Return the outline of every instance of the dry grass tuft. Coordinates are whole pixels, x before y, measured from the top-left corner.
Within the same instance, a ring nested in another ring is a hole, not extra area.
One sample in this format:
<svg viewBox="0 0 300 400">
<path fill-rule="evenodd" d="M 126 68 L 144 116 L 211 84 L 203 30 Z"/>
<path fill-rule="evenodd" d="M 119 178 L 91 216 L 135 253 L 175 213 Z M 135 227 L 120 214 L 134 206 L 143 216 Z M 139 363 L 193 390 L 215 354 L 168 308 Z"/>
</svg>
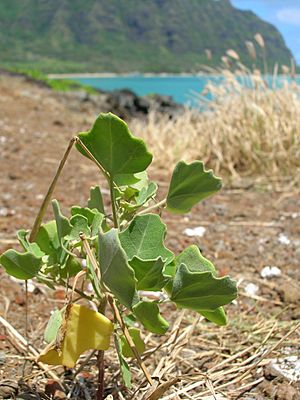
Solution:
<svg viewBox="0 0 300 400">
<path fill-rule="evenodd" d="M 212 80 L 198 98 L 200 107 L 205 107 L 205 112 L 187 109 L 183 114 L 171 120 L 166 117 L 159 117 L 153 112 L 146 121 L 133 120 L 131 124 L 132 131 L 142 135 L 151 146 L 154 156 L 155 167 L 162 169 L 171 168 L 181 158 L 186 160 L 201 159 L 218 174 L 229 177 L 245 176 L 284 177 L 298 177 L 300 172 L 300 87 L 291 78 L 285 77 L 280 88 L 276 87 L 275 81 L 282 78 L 275 77 L 267 84 L 258 70 L 251 73 L 247 71 L 233 73 L 228 70 L 222 70 L 223 82 L 219 85 Z M 210 93 L 214 100 L 210 101 L 203 99 L 205 93 Z"/>
</svg>

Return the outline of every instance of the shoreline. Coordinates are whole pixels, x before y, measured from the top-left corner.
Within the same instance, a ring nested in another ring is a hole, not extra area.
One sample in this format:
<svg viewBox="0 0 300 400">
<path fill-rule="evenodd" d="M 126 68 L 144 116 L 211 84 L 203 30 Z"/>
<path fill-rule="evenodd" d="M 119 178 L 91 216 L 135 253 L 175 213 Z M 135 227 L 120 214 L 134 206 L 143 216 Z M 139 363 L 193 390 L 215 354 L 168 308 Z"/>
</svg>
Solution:
<svg viewBox="0 0 300 400">
<path fill-rule="evenodd" d="M 47 79 L 75 79 L 88 78 L 86 79 L 93 78 L 135 78 L 139 77 L 146 78 L 172 78 L 191 77 L 198 78 L 196 77 L 211 76 L 221 76 L 221 73 L 218 75 L 205 72 L 191 73 L 184 73 L 186 72 L 178 73 L 146 73 L 136 72 L 126 73 L 102 72 L 98 73 L 65 73 L 51 74 L 47 74 Z M 278 77 L 284 77 L 287 75 L 282 74 L 278 74 Z M 296 78 L 300 78 L 300 74 L 295 74 Z"/>
<path fill-rule="evenodd" d="M 122 77 L 126 78 L 135 77 L 162 77 L 160 78 L 167 77 L 165 78 L 174 77 L 194 77 L 206 75 L 206 74 L 201 72 L 197 73 L 142 73 L 138 72 L 126 73 L 122 73 L 104 72 L 102 73 L 71 73 L 49 74 L 47 75 L 48 79 L 61 79 L 84 78 L 117 78 Z"/>
</svg>

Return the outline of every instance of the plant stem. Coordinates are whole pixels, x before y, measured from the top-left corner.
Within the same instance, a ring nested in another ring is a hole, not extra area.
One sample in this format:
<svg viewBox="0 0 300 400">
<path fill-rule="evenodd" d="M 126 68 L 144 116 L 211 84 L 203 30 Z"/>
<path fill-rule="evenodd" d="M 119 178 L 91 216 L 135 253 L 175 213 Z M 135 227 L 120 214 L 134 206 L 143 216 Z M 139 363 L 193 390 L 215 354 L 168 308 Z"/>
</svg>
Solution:
<svg viewBox="0 0 300 400">
<path fill-rule="evenodd" d="M 103 400 L 104 398 L 104 375 L 105 371 L 104 360 L 104 352 L 103 350 L 99 350 L 97 354 L 97 358 L 98 378 L 97 389 L 96 400 Z M 105 297 L 100 303 L 99 308 L 98 306 L 98 311 L 104 315 L 106 307 L 107 301 Z"/>
<path fill-rule="evenodd" d="M 59 166 L 51 184 L 49 188 L 41 206 L 34 222 L 34 224 L 29 237 L 29 241 L 31 242 L 35 240 L 37 234 L 43 219 L 45 213 L 51 198 L 57 182 L 60 175 L 68 157 L 73 146 L 76 140 L 76 138 L 72 138 L 70 141 L 68 146 L 63 157 L 60 162 Z"/>
<path fill-rule="evenodd" d="M 166 203 L 167 199 L 166 198 L 157 203 L 137 213 L 139 215 L 145 214 L 151 211 L 156 209 L 157 208 L 164 206 Z"/>
<path fill-rule="evenodd" d="M 112 211 L 113 217 L 114 227 L 117 228 L 119 227 L 118 218 L 117 213 L 115 196 L 114 187 L 114 183 L 112 178 L 110 178 L 109 183 L 110 192 L 111 202 Z"/>
<path fill-rule="evenodd" d="M 116 304 L 115 303 L 113 296 L 109 293 L 107 293 L 106 295 L 110 306 L 113 312 L 115 318 L 119 324 L 130 347 L 134 355 L 147 380 L 150 385 L 153 385 L 153 381 L 150 374 L 149 373 L 131 337 L 127 327 Z"/>
<path fill-rule="evenodd" d="M 93 155 L 90 151 L 80 139 L 80 138 L 76 136 L 75 139 L 76 143 L 78 143 L 82 149 L 86 152 L 89 158 L 96 164 L 103 174 L 108 181 L 109 181 L 109 176 L 107 172 Z"/>
</svg>

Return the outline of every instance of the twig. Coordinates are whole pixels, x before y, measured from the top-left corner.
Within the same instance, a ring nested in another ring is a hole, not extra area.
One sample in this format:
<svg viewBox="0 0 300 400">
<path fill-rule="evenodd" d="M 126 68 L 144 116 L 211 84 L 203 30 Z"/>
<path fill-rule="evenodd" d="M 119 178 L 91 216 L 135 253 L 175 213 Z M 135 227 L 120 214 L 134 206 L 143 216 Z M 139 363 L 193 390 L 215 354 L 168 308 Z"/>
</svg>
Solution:
<svg viewBox="0 0 300 400">
<path fill-rule="evenodd" d="M 132 351 L 136 358 L 138 363 L 144 374 L 147 380 L 150 385 L 153 385 L 153 381 L 136 347 L 131 337 L 126 325 L 123 320 L 119 311 L 111 294 L 107 293 L 106 295 L 116 320 L 117 320 Z"/>
<path fill-rule="evenodd" d="M 34 222 L 34 224 L 29 237 L 29 241 L 31 242 L 35 240 L 38 231 L 42 221 L 45 213 L 50 201 L 57 182 L 59 178 L 65 164 L 72 148 L 76 140 L 76 138 L 72 138 L 70 141 L 66 151 L 60 163 L 56 173 L 44 199 Z"/>
<path fill-rule="evenodd" d="M 150 212 L 158 208 L 163 207 L 166 203 L 167 199 L 163 199 L 163 200 L 143 210 L 137 213 L 139 215 L 145 214 Z"/>
</svg>

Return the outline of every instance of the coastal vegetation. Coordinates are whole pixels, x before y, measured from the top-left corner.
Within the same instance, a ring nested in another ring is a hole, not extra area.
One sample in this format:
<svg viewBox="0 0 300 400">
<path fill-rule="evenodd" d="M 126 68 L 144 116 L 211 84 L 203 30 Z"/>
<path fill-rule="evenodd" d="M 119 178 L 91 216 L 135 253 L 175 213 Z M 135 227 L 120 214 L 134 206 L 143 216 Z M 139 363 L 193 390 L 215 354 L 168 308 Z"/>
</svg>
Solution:
<svg viewBox="0 0 300 400">
<path fill-rule="evenodd" d="M 288 65 L 292 56 L 281 35 L 275 27 L 263 21 L 252 12 L 235 9 L 228 0 L 215 1 L 211 0 L 154 0 L 150 1 L 130 0 L 123 1 L 113 0 L 63 1 L 59 0 L 43 1 L 28 0 L 24 1 L 13 0 L 0 3 L 0 47 L 2 67 L 18 67 L 24 69 L 36 69 L 47 73 L 54 72 L 99 72 L 103 71 L 114 72 L 197 72 L 202 64 L 216 66 L 227 49 L 232 48 L 239 52 L 242 62 L 248 66 L 253 64 L 244 42 L 251 40 L 256 32 L 260 32 L 268 43 L 267 56 L 270 68 L 277 62 Z M 263 66 L 263 58 L 261 54 L 256 61 L 259 66 Z"/>
</svg>

